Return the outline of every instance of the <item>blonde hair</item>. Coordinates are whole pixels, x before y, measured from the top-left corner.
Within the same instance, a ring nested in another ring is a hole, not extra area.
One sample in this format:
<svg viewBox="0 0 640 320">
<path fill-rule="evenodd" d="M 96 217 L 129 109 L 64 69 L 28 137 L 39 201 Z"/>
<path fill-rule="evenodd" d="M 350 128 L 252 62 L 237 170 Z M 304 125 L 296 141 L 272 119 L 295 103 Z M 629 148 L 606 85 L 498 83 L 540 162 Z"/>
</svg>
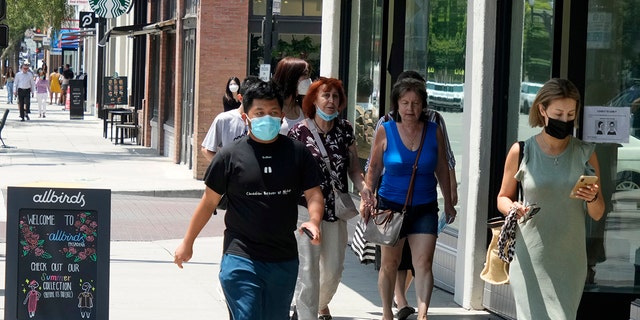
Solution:
<svg viewBox="0 0 640 320">
<path fill-rule="evenodd" d="M 544 116 L 541 114 L 539 106 L 542 105 L 543 109 L 546 111 L 551 102 L 560 99 L 569 98 L 576 101 L 576 115 L 580 114 L 580 99 L 581 101 L 580 93 L 575 85 L 570 81 L 566 79 L 556 78 L 552 78 L 546 82 L 538 92 L 532 104 L 529 114 L 529 123 L 531 127 L 544 127 L 545 125 Z M 578 116 L 577 116 L 573 123 L 578 124 Z"/>
</svg>

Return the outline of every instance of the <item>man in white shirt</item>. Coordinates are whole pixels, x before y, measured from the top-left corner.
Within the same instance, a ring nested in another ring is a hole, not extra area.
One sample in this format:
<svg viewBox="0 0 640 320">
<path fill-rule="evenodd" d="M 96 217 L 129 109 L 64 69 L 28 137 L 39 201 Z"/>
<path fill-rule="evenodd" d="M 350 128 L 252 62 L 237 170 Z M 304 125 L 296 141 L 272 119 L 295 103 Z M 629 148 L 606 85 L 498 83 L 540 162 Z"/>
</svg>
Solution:
<svg viewBox="0 0 640 320">
<path fill-rule="evenodd" d="M 207 160 L 211 161 L 215 155 L 221 148 L 246 135 L 247 131 L 246 123 L 241 116 L 243 112 L 243 105 L 241 104 L 238 108 L 221 113 L 216 116 L 201 146 L 201 151 Z M 259 78 L 253 76 L 249 76 L 244 80 L 238 93 L 238 99 L 242 102 L 242 93 L 252 84 L 258 82 Z"/>
<path fill-rule="evenodd" d="M 35 88 L 35 82 L 33 73 L 30 70 L 28 62 L 22 65 L 22 72 L 17 73 L 15 77 L 14 86 L 14 95 L 18 97 L 19 110 L 21 121 L 30 120 L 29 116 L 30 110 L 30 99 L 34 96 Z"/>
</svg>

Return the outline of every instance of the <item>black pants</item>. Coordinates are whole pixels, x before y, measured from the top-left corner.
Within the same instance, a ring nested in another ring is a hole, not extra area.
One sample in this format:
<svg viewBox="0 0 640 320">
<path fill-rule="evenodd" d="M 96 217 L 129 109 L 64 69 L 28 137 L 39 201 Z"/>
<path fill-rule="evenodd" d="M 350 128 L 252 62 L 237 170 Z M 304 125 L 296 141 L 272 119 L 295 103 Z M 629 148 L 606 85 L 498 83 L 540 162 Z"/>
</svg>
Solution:
<svg viewBox="0 0 640 320">
<path fill-rule="evenodd" d="M 24 119 L 26 115 L 27 118 L 30 111 L 31 89 L 26 89 L 18 88 L 18 100 L 20 117 Z"/>
</svg>

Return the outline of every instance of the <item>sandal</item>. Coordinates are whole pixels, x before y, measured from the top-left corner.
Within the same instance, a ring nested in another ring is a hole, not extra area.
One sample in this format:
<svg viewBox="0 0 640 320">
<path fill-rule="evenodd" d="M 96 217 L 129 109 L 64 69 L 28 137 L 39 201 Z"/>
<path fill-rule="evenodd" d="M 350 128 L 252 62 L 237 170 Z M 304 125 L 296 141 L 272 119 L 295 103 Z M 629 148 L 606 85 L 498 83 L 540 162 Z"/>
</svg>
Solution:
<svg viewBox="0 0 640 320">
<path fill-rule="evenodd" d="M 332 318 L 332 316 L 328 314 L 324 314 L 326 315 L 319 315 L 318 318 L 320 320 L 331 320 Z"/>
<path fill-rule="evenodd" d="M 396 318 L 397 316 L 398 320 L 405 320 L 411 315 L 414 313 L 415 313 L 415 309 L 413 307 L 409 306 L 405 306 L 405 307 L 399 309 L 397 313 L 396 314 Z"/>
</svg>

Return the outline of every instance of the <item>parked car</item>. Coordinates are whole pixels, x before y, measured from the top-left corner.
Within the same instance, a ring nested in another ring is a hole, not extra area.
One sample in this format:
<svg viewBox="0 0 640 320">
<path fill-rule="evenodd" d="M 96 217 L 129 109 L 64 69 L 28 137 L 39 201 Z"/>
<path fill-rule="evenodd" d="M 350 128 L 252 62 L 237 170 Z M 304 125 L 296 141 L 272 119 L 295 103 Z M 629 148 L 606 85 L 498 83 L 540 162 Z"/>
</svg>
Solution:
<svg viewBox="0 0 640 320">
<path fill-rule="evenodd" d="M 631 115 L 629 143 L 623 144 L 618 150 L 618 163 L 616 185 L 616 191 L 624 191 L 640 189 L 640 139 L 640 109 L 638 105 L 633 105 L 634 101 L 640 100 L 640 85 L 634 85 L 622 91 L 608 102 L 606 106 L 619 107 L 631 107 Z"/>
<path fill-rule="evenodd" d="M 607 102 L 606 106 L 621 107 L 630 107 L 631 109 L 630 131 L 630 135 L 640 139 L 640 85 L 636 84 L 622 91 L 608 102 Z"/>
<path fill-rule="evenodd" d="M 428 95 L 428 101 L 429 107 L 435 110 L 459 112 L 463 112 L 464 96 L 464 84 L 442 83 L 427 81 L 426 87 Z"/>
<path fill-rule="evenodd" d="M 520 95 L 520 112 L 524 114 L 528 114 L 531 106 L 538 92 L 543 85 L 539 83 L 526 82 L 522 82 L 521 86 Z"/>
<path fill-rule="evenodd" d="M 616 182 L 616 191 L 623 191 L 640 189 L 640 140 L 633 136 L 629 136 L 629 143 L 622 144 L 618 149 L 618 156 Z"/>
</svg>

